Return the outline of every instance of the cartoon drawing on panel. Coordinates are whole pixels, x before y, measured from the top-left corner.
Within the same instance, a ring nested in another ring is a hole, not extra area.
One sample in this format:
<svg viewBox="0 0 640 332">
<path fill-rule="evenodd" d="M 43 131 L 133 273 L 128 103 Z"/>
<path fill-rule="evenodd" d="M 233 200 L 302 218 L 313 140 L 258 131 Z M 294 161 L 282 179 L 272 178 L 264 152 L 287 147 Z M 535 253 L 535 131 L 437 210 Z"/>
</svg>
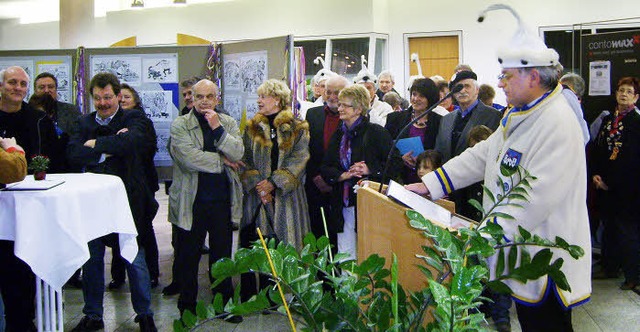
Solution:
<svg viewBox="0 0 640 332">
<path fill-rule="evenodd" d="M 170 109 L 171 111 L 171 91 L 140 91 L 140 95 L 143 106 L 148 117 L 154 121 L 159 120 L 171 120 L 170 115 L 171 117 Z"/>
<path fill-rule="evenodd" d="M 121 83 L 126 83 L 137 86 L 140 85 L 141 79 L 141 63 L 140 58 L 92 58 L 92 76 L 100 72 L 108 72 L 117 76 Z"/>
<path fill-rule="evenodd" d="M 142 65 L 144 71 L 143 76 L 143 82 L 156 82 L 160 83 L 177 82 L 178 75 L 177 74 L 177 61 L 175 57 L 167 57 L 165 58 L 143 58 Z"/>
<path fill-rule="evenodd" d="M 242 85 L 242 79 L 240 71 L 240 66 L 238 62 L 233 60 L 230 60 L 224 63 L 224 76 L 225 88 L 231 90 L 240 90 Z"/>
<path fill-rule="evenodd" d="M 243 81 L 242 91 L 255 96 L 258 87 L 266 78 L 266 60 L 261 57 L 257 56 L 255 57 L 246 57 L 242 58 L 241 63 L 242 83 Z"/>
<path fill-rule="evenodd" d="M 247 98 L 245 103 L 247 114 L 247 119 L 252 119 L 258 111 L 257 99 L 255 99 Z"/>
<path fill-rule="evenodd" d="M 242 97 L 239 95 L 225 95 L 223 102 L 224 110 L 232 117 L 238 121 L 240 121 L 242 113 Z"/>
</svg>

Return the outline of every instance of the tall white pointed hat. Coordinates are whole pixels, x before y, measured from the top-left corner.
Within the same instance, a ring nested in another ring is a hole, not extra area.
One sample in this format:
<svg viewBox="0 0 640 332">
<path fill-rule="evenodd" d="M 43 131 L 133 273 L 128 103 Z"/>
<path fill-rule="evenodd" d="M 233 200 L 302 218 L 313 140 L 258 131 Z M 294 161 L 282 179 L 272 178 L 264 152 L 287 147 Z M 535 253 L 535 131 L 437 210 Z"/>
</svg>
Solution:
<svg viewBox="0 0 640 332">
<path fill-rule="evenodd" d="M 559 55 L 554 49 L 548 48 L 538 35 L 537 35 L 523 23 L 519 15 L 512 7 L 502 4 L 495 4 L 490 6 L 480 13 L 478 18 L 478 22 L 483 22 L 488 12 L 502 9 L 510 12 L 516 19 L 519 27 L 509 43 L 498 50 L 497 54 L 499 62 L 503 68 L 518 68 L 533 67 L 554 66 L 559 63 Z"/>
<path fill-rule="evenodd" d="M 407 90 L 410 90 L 412 85 L 415 80 L 421 78 L 425 78 L 422 71 L 421 64 L 419 60 L 419 54 L 417 53 L 412 53 L 410 56 L 410 61 L 416 65 L 417 67 L 417 75 L 413 75 L 409 77 L 409 79 L 407 83 Z"/>
<path fill-rule="evenodd" d="M 361 68 L 362 68 L 354 78 L 352 83 L 359 83 L 370 82 L 374 84 L 377 84 L 377 76 L 367 68 L 367 61 L 364 55 L 361 55 Z"/>
<path fill-rule="evenodd" d="M 324 59 L 322 57 L 318 57 L 314 59 L 314 64 L 318 65 L 321 64 L 323 68 L 318 71 L 314 76 L 313 79 L 313 83 L 319 83 L 333 76 L 334 76 L 338 75 L 336 73 L 330 70 L 330 69 L 325 63 Z"/>
</svg>

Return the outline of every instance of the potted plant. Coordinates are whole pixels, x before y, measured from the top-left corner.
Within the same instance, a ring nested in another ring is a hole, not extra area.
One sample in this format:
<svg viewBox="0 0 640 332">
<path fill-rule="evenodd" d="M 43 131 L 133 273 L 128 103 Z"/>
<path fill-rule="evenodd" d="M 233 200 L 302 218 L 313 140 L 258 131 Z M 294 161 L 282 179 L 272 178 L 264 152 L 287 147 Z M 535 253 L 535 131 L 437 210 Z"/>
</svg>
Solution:
<svg viewBox="0 0 640 332">
<path fill-rule="evenodd" d="M 35 181 L 36 180 L 45 180 L 46 176 L 46 172 L 48 168 L 50 163 L 50 159 L 46 156 L 42 155 L 36 155 L 31 158 L 28 167 L 29 170 L 33 171 Z"/>
<path fill-rule="evenodd" d="M 225 279 L 252 271 L 267 276 L 282 288 L 284 295 L 275 288 L 264 289 L 248 301 L 241 301 L 237 289 L 233 299 L 223 304 L 221 294 L 217 294 L 211 304 L 198 303 L 195 313 L 186 311 L 181 319 L 174 321 L 174 330 L 179 332 L 206 327 L 207 322 L 227 312 L 237 316 L 268 310 L 281 313 L 288 311 L 294 312 L 302 331 L 478 331 L 487 329 L 484 316 L 478 309 L 483 299 L 481 295 L 484 287 L 510 294 L 510 290 L 503 280 L 514 279 L 524 282 L 547 275 L 562 289 L 569 289 L 569 285 L 561 269 L 563 258 L 553 258 L 552 248 L 567 251 L 574 260 L 584 255 L 582 248 L 570 244 L 558 237 L 551 241 L 532 234 L 523 228 L 511 242 L 505 242 L 502 227 L 495 223 L 487 223 L 479 227 L 451 231 L 435 225 L 415 211 L 409 210 L 406 214 L 412 227 L 434 242 L 434 247 L 415 248 L 425 263 L 420 267 L 429 286 L 417 292 L 406 292 L 398 282 L 397 257 L 393 256 L 390 269 L 385 267 L 385 258 L 373 254 L 360 263 L 345 260 L 345 254 L 330 255 L 329 240 L 324 236 L 318 239 L 309 233 L 304 240 L 305 246 L 299 253 L 290 245 L 271 239 L 265 245 L 257 241 L 252 248 L 240 248 L 233 259 L 224 258 L 213 264 L 211 271 L 215 286 Z M 510 215 L 496 211 L 497 207 L 509 205 L 516 206 L 528 199 L 529 184 L 537 179 L 521 167 L 517 172 L 513 187 L 499 195 L 489 197 L 494 206 L 485 212 L 477 201 L 471 202 L 483 211 L 484 219 L 496 218 L 513 219 Z M 495 279 L 489 279 L 489 268 L 484 258 L 497 254 L 503 257 L 508 254 L 508 267 L 498 265 Z M 531 257 L 528 247 L 546 247 Z"/>
</svg>

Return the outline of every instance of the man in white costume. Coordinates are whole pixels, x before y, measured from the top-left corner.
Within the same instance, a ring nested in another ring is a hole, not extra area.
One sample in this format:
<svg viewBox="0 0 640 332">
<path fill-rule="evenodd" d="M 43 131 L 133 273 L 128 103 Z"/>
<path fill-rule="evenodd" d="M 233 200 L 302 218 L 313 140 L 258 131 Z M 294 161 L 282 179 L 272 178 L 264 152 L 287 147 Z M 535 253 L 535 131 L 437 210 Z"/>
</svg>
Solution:
<svg viewBox="0 0 640 332">
<path fill-rule="evenodd" d="M 498 52 L 498 61 L 502 64 L 499 86 L 504 90 L 508 103 L 514 107 L 508 111 L 494 134 L 422 178 L 423 183 L 407 185 L 407 189 L 438 199 L 455 190 L 482 180 L 494 196 L 503 191 L 496 185 L 499 178 L 510 188 L 513 184 L 511 178 L 503 173 L 505 169 L 515 170 L 520 165 L 538 179 L 531 181 L 528 202 L 521 204 L 523 208 L 504 206 L 497 209 L 514 217 L 514 221 L 497 218 L 484 222 L 496 222 L 504 229 L 506 239 L 511 240 L 517 234 L 519 226 L 543 238 L 554 239 L 557 235 L 570 243 L 581 246 L 587 254 L 576 261 L 564 250 L 552 250 L 555 257 L 563 257 L 564 263 L 561 269 L 567 278 L 572 291 L 563 291 L 547 276 L 524 283 L 513 280 L 505 281 L 512 290 L 522 331 L 572 331 L 571 308 L 587 302 L 591 292 L 591 249 L 586 203 L 586 170 L 584 140 L 581 126 L 558 80 L 556 67 L 559 57 L 555 50 L 547 48 L 539 38 L 520 24 L 520 28 L 509 45 Z M 516 13 L 509 6 L 493 5 L 484 12 L 481 18 L 490 10 L 507 9 L 521 22 Z M 493 279 L 497 257 L 493 256 L 489 261 Z M 531 256 L 543 248 L 529 247 Z M 491 201 L 485 197 L 484 208 L 489 208 Z"/>
</svg>

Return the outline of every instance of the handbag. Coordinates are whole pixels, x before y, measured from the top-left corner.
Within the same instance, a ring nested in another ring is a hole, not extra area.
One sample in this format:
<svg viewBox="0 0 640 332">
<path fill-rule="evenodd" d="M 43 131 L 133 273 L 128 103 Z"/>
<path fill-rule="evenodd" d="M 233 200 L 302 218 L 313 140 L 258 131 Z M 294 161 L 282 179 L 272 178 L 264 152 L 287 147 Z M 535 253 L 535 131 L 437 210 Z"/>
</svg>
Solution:
<svg viewBox="0 0 640 332">
<path fill-rule="evenodd" d="M 249 228 L 250 237 L 254 239 L 258 239 L 259 237 L 255 228 L 259 227 L 266 242 L 270 239 L 276 239 L 277 241 L 277 236 L 275 232 L 274 224 L 269 215 L 264 209 L 265 208 L 264 203 L 260 202 L 255 211 L 251 220 L 251 221 L 247 227 Z M 267 221 L 267 225 L 258 225 L 258 218 L 263 211 Z"/>
</svg>

